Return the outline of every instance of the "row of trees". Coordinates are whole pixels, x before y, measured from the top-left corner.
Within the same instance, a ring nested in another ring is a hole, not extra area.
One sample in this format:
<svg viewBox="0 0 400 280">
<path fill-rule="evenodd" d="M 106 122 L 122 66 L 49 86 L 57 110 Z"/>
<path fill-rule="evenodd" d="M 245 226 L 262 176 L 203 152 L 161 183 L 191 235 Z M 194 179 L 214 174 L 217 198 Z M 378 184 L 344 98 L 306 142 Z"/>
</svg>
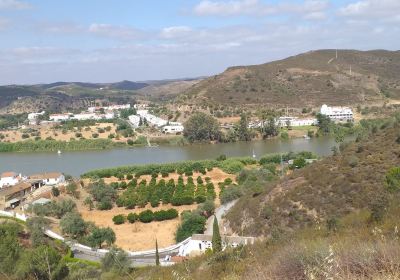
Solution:
<svg viewBox="0 0 400 280">
<path fill-rule="evenodd" d="M 152 207 L 157 207 L 160 203 L 167 204 L 171 204 L 175 206 L 184 205 L 189 205 L 195 202 L 202 203 L 208 198 L 214 199 L 216 197 L 215 188 L 209 177 L 205 183 L 200 176 L 197 179 L 197 186 L 192 177 L 187 177 L 187 182 L 185 185 L 183 179 L 180 175 L 176 183 L 172 178 L 167 183 L 163 178 L 157 182 L 155 178 L 152 178 L 148 185 L 145 179 L 138 183 L 136 179 L 131 180 L 127 185 L 127 189 L 122 194 L 116 201 L 117 206 L 132 209 L 137 206 L 143 207 L 148 203 L 150 203 Z"/>
<path fill-rule="evenodd" d="M 161 221 L 174 219 L 178 217 L 178 211 L 172 208 L 168 210 L 163 210 L 152 212 L 154 211 L 149 210 L 145 210 L 141 212 L 138 214 L 134 213 L 130 213 L 126 216 L 122 214 L 117 215 L 113 217 L 113 220 L 114 224 L 119 225 L 124 223 L 129 220 L 129 223 L 135 223 L 133 222 L 139 221 L 143 223 L 149 223 L 153 221 Z"/>
<path fill-rule="evenodd" d="M 190 142 L 202 142 L 217 141 L 222 142 L 249 141 L 256 136 L 256 131 L 249 128 L 249 118 L 247 114 L 241 114 L 241 120 L 233 128 L 229 130 L 227 134 L 222 133 L 218 121 L 213 117 L 201 112 L 193 114 L 184 125 L 185 128 L 184 135 Z M 275 121 L 277 114 L 272 111 L 262 111 L 259 115 L 262 125 L 259 129 L 259 131 L 264 138 L 272 137 L 278 135 L 279 131 L 278 127 L 276 125 Z"/>
</svg>

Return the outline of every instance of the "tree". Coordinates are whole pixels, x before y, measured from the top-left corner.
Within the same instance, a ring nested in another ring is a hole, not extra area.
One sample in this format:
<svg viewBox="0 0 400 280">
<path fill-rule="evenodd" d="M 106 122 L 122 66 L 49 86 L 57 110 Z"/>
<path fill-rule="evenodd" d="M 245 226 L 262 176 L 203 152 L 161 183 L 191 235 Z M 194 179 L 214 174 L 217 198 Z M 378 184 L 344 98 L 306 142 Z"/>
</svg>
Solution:
<svg viewBox="0 0 400 280">
<path fill-rule="evenodd" d="M 330 133 L 331 129 L 332 123 L 331 119 L 327 116 L 319 113 L 319 114 L 316 115 L 317 121 L 317 126 L 318 126 L 320 131 L 324 134 Z"/>
<path fill-rule="evenodd" d="M 90 211 L 93 210 L 94 206 L 93 200 L 89 197 L 86 197 L 83 203 L 84 203 L 85 207 L 86 205 Z"/>
<path fill-rule="evenodd" d="M 105 228 L 100 228 L 94 227 L 92 231 L 90 236 L 88 236 L 87 241 L 89 245 L 93 248 L 101 248 L 104 242 L 109 246 L 113 244 L 114 243 L 116 239 L 114 231 L 110 228 L 109 227 Z"/>
<path fill-rule="evenodd" d="M 217 218 L 214 214 L 213 230 L 212 243 L 212 248 L 214 253 L 218 253 L 218 252 L 222 251 L 222 242 L 219 227 Z"/>
<path fill-rule="evenodd" d="M 110 250 L 107 254 L 106 253 L 103 259 L 102 257 L 101 264 L 102 270 L 106 272 L 113 272 L 118 274 L 119 275 L 125 274 L 129 272 L 130 264 L 127 253 L 119 249 L 113 247 Z"/>
<path fill-rule="evenodd" d="M 27 227 L 29 231 L 30 235 L 30 239 L 33 246 L 36 247 L 38 246 L 46 243 L 46 237 L 44 233 L 44 232 L 47 228 L 49 226 L 50 222 L 49 220 L 43 217 L 32 217 L 27 220 Z"/>
<path fill-rule="evenodd" d="M 70 212 L 63 216 L 63 217 L 60 221 L 60 226 L 63 233 L 63 234 L 67 234 L 75 238 L 79 237 L 84 236 L 86 232 L 87 226 L 85 222 L 80 215 L 76 212 Z"/>
<path fill-rule="evenodd" d="M 71 195 L 75 198 L 78 198 L 79 196 L 78 191 L 77 193 L 77 188 L 78 188 L 77 184 L 73 182 L 69 183 L 66 187 L 66 192 Z"/>
<path fill-rule="evenodd" d="M 237 131 L 238 137 L 240 141 L 249 141 L 252 139 L 252 135 L 250 130 L 248 127 L 248 119 L 246 114 L 241 114 L 241 119 L 240 119 Z"/>
<path fill-rule="evenodd" d="M 188 119 L 184 125 L 185 129 L 183 134 L 190 142 L 213 141 L 218 141 L 221 137 L 221 133 L 218 121 L 213 117 L 201 112 L 199 112 L 194 114 Z"/>
<path fill-rule="evenodd" d="M 273 137 L 278 135 L 278 129 L 275 123 L 275 118 L 271 117 L 269 117 L 266 123 L 264 120 L 264 125 L 262 129 L 263 137 L 264 138 Z"/>
<path fill-rule="evenodd" d="M 18 240 L 18 235 L 24 230 L 20 224 L 13 222 L 5 222 L 0 225 L 0 273 L 8 275 L 13 275 L 15 272 L 15 263 L 19 258 L 23 250 Z"/>
<path fill-rule="evenodd" d="M 68 274 L 68 269 L 63 260 L 61 255 L 55 248 L 45 245 L 38 246 L 40 247 L 27 250 L 24 252 L 17 266 L 17 274 L 18 279 L 31 279 L 31 275 L 33 279 L 41 279 L 45 280 L 60 279 L 64 279 Z"/>
<path fill-rule="evenodd" d="M 159 266 L 160 264 L 159 256 L 158 245 L 157 238 L 156 240 L 156 255 L 155 256 L 156 258 L 155 263 L 156 261 L 156 266 Z"/>
<path fill-rule="evenodd" d="M 115 225 L 119 225 L 125 223 L 126 219 L 126 217 L 124 215 L 121 214 L 114 216 L 112 219 Z"/>
<path fill-rule="evenodd" d="M 182 217 L 182 223 L 178 228 L 176 235 L 176 242 L 180 242 L 191 236 L 196 233 L 203 233 L 205 229 L 206 218 L 196 213 L 188 212 L 184 212 L 183 216 Z"/>
<path fill-rule="evenodd" d="M 60 194 L 60 192 L 58 188 L 56 187 L 52 187 L 52 194 L 54 197 L 58 197 Z"/>
</svg>

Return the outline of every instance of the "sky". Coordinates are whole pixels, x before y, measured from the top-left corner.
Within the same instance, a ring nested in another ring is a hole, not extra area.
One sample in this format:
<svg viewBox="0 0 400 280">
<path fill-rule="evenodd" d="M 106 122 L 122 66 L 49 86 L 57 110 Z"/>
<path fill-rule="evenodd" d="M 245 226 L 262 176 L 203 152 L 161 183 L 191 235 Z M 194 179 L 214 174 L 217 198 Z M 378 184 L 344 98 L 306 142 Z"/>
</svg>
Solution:
<svg viewBox="0 0 400 280">
<path fill-rule="evenodd" d="M 400 50 L 400 0 L 187 0 L 0 0 L 0 84 L 26 84 L 47 83 L 59 81 L 112 82 L 124 80 L 138 81 L 206 76 L 217 74 L 231 66 L 263 63 L 316 49 L 355 49 L 364 50 L 377 49 Z"/>
</svg>

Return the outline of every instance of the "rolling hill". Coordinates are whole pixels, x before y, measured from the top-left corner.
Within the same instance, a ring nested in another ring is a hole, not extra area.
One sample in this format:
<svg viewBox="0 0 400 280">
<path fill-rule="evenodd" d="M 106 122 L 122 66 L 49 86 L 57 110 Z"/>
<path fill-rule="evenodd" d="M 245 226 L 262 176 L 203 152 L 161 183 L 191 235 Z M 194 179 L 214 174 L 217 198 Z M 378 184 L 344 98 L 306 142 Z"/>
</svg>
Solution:
<svg viewBox="0 0 400 280">
<path fill-rule="evenodd" d="M 197 79 L 191 80 L 183 79 L 181 80 L 165 80 L 145 82 L 140 82 L 124 81 L 113 83 L 95 83 L 73 82 L 57 82 L 48 84 L 28 85 L 12 85 L 0 86 L 0 114 L 7 114 L 26 113 L 46 110 L 56 112 L 71 110 L 80 110 L 85 108 L 94 102 L 115 102 L 119 103 L 124 102 L 129 102 L 140 99 L 162 100 L 167 98 L 171 99 L 197 82 Z"/>
<path fill-rule="evenodd" d="M 335 50 L 317 50 L 298 55 L 281 60 L 259 65 L 231 67 L 222 73 L 204 80 L 193 86 L 183 94 L 183 99 L 193 103 L 215 103 L 227 105 L 239 105 L 244 104 L 299 107 L 312 106 L 319 106 L 324 103 L 340 105 L 371 103 L 389 98 L 400 99 L 400 51 L 394 51 L 376 50 L 372 51 L 338 50 L 337 55 Z"/>
</svg>

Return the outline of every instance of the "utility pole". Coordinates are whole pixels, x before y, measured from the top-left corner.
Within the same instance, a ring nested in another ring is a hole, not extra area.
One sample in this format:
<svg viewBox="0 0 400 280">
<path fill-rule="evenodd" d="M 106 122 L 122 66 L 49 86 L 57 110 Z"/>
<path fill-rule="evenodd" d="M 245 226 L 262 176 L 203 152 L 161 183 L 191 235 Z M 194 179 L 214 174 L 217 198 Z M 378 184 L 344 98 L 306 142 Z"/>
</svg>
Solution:
<svg viewBox="0 0 400 280">
<path fill-rule="evenodd" d="M 350 64 L 350 77 L 352 74 L 352 69 Z"/>
<path fill-rule="evenodd" d="M 338 50 L 336 48 L 336 61 L 338 58 Z"/>
</svg>

